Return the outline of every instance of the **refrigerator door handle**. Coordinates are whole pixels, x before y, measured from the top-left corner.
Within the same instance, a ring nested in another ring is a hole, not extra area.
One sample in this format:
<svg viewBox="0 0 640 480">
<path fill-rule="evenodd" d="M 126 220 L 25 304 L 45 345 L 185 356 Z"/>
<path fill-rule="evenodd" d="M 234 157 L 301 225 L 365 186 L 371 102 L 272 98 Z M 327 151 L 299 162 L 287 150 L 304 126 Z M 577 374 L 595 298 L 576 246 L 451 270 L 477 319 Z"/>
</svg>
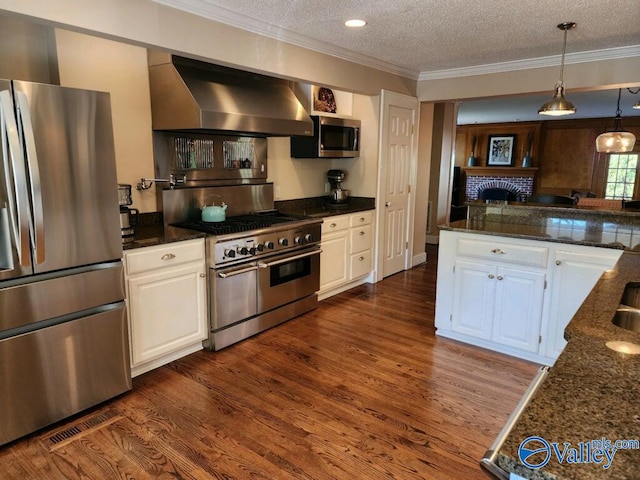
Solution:
<svg viewBox="0 0 640 480">
<path fill-rule="evenodd" d="M 31 265 L 29 235 L 29 211 L 26 175 L 24 162 L 11 94 L 9 90 L 2 90 L 0 94 L 0 104 L 2 145 L 6 180 L 7 195 L 8 199 L 10 228 L 20 264 L 25 267 Z M 13 186 L 9 178 L 13 176 Z"/>
<path fill-rule="evenodd" d="M 20 91 L 16 91 L 17 108 L 19 124 L 22 130 L 24 140 L 26 160 L 27 160 L 29 179 L 31 188 L 32 210 L 32 229 L 35 263 L 38 264 L 43 263 L 45 259 L 44 224 L 44 217 L 41 184 L 33 125 L 31 119 L 28 101 L 26 95 Z"/>
</svg>

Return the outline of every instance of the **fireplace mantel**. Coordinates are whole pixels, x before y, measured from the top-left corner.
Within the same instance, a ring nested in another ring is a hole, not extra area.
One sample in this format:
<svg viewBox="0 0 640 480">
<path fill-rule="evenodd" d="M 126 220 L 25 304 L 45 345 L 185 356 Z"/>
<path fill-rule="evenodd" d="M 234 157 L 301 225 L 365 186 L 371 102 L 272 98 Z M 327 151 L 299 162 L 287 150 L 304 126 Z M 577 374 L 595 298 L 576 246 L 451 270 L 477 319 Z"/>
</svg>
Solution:
<svg viewBox="0 0 640 480">
<path fill-rule="evenodd" d="M 462 169 L 467 176 L 478 176 L 501 177 L 534 177 L 539 168 L 535 167 L 463 167 Z"/>
</svg>

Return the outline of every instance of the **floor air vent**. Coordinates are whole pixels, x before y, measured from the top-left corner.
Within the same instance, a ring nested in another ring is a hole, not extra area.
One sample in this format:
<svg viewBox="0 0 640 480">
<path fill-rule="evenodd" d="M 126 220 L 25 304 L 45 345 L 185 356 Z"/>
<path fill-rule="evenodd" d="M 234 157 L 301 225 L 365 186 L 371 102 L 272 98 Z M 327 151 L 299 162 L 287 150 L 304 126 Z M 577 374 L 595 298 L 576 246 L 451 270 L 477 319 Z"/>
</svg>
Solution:
<svg viewBox="0 0 640 480">
<path fill-rule="evenodd" d="M 41 443 L 50 451 L 55 450 L 71 442 L 105 426 L 115 422 L 124 417 L 113 410 L 109 409 L 104 411 L 97 412 L 87 417 L 79 419 L 76 423 L 70 426 L 65 426 L 53 432 L 48 433 L 40 439 Z"/>
</svg>

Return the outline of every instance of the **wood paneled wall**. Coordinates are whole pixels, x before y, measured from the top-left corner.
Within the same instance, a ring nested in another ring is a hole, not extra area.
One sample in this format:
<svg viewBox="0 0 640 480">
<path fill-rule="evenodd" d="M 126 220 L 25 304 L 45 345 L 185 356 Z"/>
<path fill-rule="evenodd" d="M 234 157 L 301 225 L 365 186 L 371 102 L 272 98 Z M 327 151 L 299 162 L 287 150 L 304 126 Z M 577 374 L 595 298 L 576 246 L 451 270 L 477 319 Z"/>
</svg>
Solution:
<svg viewBox="0 0 640 480">
<path fill-rule="evenodd" d="M 606 164 L 606 154 L 596 153 L 595 140 L 598 135 L 613 126 L 613 118 L 603 119 L 572 119 L 535 122 L 508 123 L 458 126 L 456 140 L 455 164 L 459 166 L 466 166 L 468 158 L 471 154 L 472 138 L 476 137 L 476 148 L 475 155 L 478 159 L 477 166 L 486 166 L 487 140 L 489 135 L 504 134 L 516 134 L 516 140 L 514 158 L 514 166 L 521 166 L 527 146 L 528 135 L 532 134 L 532 167 L 539 167 L 535 179 L 534 193 L 546 193 L 568 195 L 573 190 L 594 192 L 599 196 L 603 196 Z M 622 121 L 624 129 L 635 134 L 637 138 L 635 151 L 640 152 L 640 117 L 626 117 Z"/>
</svg>

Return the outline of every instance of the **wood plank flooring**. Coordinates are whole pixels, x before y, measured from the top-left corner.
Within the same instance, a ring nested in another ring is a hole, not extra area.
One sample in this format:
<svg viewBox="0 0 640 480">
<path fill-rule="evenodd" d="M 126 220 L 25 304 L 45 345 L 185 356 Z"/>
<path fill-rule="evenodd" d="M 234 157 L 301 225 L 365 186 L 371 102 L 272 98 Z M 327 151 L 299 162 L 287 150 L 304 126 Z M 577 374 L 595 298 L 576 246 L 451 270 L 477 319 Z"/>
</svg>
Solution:
<svg viewBox="0 0 640 480">
<path fill-rule="evenodd" d="M 26 479 L 111 479 L 270 479 L 344 480 L 365 479 L 487 479 L 477 463 L 499 431 L 537 370 L 537 365 L 434 336 L 434 317 L 436 249 L 428 248 L 429 262 L 373 285 L 365 285 L 323 301 L 316 310 L 217 353 L 199 352 L 134 379 L 134 390 L 87 412 L 0 448 L 0 479 Z M 91 418 L 99 412 L 112 418 L 51 447 L 45 437 L 83 422 L 91 424 Z"/>
</svg>

